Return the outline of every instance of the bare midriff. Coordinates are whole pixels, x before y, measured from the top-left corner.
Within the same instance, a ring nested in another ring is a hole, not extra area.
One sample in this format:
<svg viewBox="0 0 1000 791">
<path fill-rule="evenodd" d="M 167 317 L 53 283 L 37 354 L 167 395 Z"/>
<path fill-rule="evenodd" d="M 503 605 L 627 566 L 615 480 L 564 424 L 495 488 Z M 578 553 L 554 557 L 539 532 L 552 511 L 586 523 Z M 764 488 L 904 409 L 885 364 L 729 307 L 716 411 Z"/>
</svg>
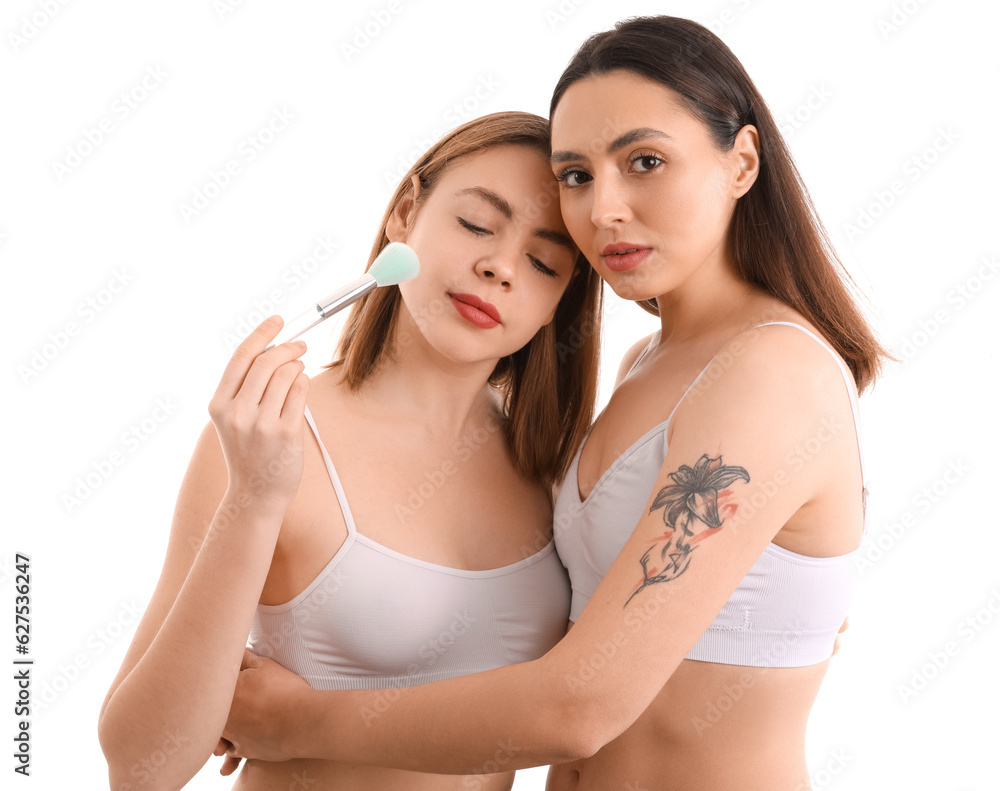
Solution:
<svg viewBox="0 0 1000 791">
<path fill-rule="evenodd" d="M 251 760 L 243 767 L 234 786 L 234 791 L 272 791 L 276 789 L 293 789 L 305 791 L 419 791 L 510 791 L 514 777 L 513 772 L 467 776 L 429 774 L 314 759 L 297 759 L 278 763 Z"/>
<path fill-rule="evenodd" d="M 829 662 L 800 668 L 758 668 L 684 660 L 653 701 L 633 725 L 591 757 L 550 767 L 546 791 L 604 791 L 611 788 L 659 791 L 806 791 L 810 788 L 804 746 L 807 718 Z"/>
</svg>

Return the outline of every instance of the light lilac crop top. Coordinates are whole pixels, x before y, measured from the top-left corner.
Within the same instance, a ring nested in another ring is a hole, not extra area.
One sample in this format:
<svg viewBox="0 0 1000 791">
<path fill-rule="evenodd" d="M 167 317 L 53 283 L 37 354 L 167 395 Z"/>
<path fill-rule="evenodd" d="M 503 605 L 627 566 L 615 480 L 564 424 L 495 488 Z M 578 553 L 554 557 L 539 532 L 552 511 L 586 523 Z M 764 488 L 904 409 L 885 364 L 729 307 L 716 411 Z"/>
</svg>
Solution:
<svg viewBox="0 0 1000 791">
<path fill-rule="evenodd" d="M 686 658 L 701 661 L 757 667 L 797 667 L 820 663 L 831 656 L 835 638 L 847 614 L 856 582 L 855 553 L 821 558 L 797 554 L 772 543 L 768 545 Z M 576 621 L 643 515 L 667 453 L 667 430 L 677 405 L 666 420 L 650 429 L 611 465 L 584 500 L 580 500 L 577 481 L 581 447 L 569 469 L 555 504 L 555 541 L 561 559 L 569 574 L 573 592 L 570 619 Z M 787 322 L 770 322 L 798 328 L 820 343 L 837 361 L 848 387 L 861 452 L 857 406 L 852 391 L 853 379 L 841 359 L 813 333 L 799 325 Z M 711 366 L 710 361 L 686 391 L 686 396 Z"/>
<path fill-rule="evenodd" d="M 570 600 L 568 580 L 551 541 L 538 552 L 512 564 L 491 570 L 463 570 L 415 559 L 378 543 L 358 532 L 342 486 L 307 407 L 305 417 L 317 439 L 349 532 L 346 540 L 328 564 L 305 590 L 284 605 L 258 605 L 249 637 L 254 653 L 273 659 L 304 678 L 316 690 L 408 687 L 539 658 L 565 634 Z"/>
</svg>

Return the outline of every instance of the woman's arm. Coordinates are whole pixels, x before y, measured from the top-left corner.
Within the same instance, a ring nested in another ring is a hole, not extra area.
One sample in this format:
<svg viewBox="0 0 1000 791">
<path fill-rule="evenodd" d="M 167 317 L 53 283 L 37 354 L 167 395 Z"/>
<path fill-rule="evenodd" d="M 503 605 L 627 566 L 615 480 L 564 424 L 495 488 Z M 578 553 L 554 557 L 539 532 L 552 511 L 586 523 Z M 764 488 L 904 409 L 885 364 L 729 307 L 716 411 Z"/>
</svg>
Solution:
<svg viewBox="0 0 1000 791">
<path fill-rule="evenodd" d="M 103 705 L 98 726 L 100 741 L 108 762 L 111 788 L 178 789 L 198 771 L 212 753 L 226 718 L 253 615 L 268 570 L 282 519 L 301 477 L 303 417 L 308 382 L 297 359 L 305 347 L 280 346 L 258 357 L 280 326 L 280 322 L 260 325 L 235 352 L 208 409 L 213 420 L 202 432 L 178 495 L 166 557 L 157 587 Z"/>
<path fill-rule="evenodd" d="M 426 771 L 459 773 L 481 771 L 502 748 L 509 751 L 508 768 L 518 768 L 590 756 L 629 727 L 647 707 L 780 528 L 835 474 L 835 454 L 822 447 L 803 464 L 796 450 L 825 433 L 824 422 L 843 418 L 846 400 L 842 377 L 828 354 L 798 331 L 766 328 L 750 343 L 745 332 L 731 367 L 705 387 L 692 392 L 677 411 L 666 458 L 643 517 L 571 632 L 539 660 L 419 687 L 387 691 L 318 692 L 273 664 L 256 658 L 241 676 L 225 734 L 240 755 L 319 757 Z"/>
</svg>

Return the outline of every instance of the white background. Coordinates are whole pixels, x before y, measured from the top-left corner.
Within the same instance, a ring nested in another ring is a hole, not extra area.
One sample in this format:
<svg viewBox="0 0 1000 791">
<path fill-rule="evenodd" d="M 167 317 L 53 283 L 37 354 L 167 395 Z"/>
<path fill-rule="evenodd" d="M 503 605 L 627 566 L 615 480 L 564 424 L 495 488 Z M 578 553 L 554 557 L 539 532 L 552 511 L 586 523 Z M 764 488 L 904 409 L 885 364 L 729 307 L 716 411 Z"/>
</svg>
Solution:
<svg viewBox="0 0 1000 791">
<path fill-rule="evenodd" d="M 100 788 L 107 776 L 96 733 L 97 712 L 159 573 L 176 492 L 234 337 L 275 290 L 286 319 L 360 272 L 392 186 L 419 151 L 448 128 L 481 113 L 517 108 L 546 115 L 551 87 L 583 38 L 630 14 L 671 13 L 709 24 L 736 51 L 780 120 L 812 196 L 846 264 L 871 302 L 875 325 L 900 358 L 862 403 L 872 494 L 866 564 L 842 651 L 834 660 L 811 719 L 807 751 L 816 788 L 997 789 L 995 756 L 1000 599 L 998 519 L 987 492 L 995 486 L 998 215 L 998 6 L 991 2 L 729 0 L 725 2 L 450 2 L 427 0 L 349 4 L 248 0 L 228 10 L 222 2 L 15 2 L 0 11 L 0 262 L 4 278 L 4 502 L 0 610 L 13 610 L 13 553 L 31 556 L 34 687 L 32 777 L 9 784 L 15 718 L 8 703 L 1 721 L 4 788 Z M 653 318 L 609 294 L 602 406 L 623 348 L 656 326 Z M 179 210 L 232 159 L 242 169 L 197 216 L 186 220 Z M 252 161 L 245 145 L 277 111 L 295 116 Z M 78 504 L 66 499 L 117 451 L 119 463 Z M 331 327 L 310 334 L 310 371 L 332 354 Z M 189 788 L 228 788 L 212 761 Z M 308 259 L 322 238 L 338 248 L 318 269 Z M 519 774 L 516 789 L 542 788 L 544 771 Z M 13 616 L 0 616 L 6 655 L 13 657 Z M 366 23 L 374 36 L 347 52 Z M 16 687 L 8 680 L 1 699 L 12 702 Z"/>
</svg>

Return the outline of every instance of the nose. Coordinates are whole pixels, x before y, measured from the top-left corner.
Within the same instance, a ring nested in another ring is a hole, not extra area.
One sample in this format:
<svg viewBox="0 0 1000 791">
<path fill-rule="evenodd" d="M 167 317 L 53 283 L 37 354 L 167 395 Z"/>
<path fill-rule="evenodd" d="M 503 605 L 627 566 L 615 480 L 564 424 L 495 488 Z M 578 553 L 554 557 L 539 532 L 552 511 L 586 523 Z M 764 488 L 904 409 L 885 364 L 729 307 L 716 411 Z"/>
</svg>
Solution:
<svg viewBox="0 0 1000 791">
<path fill-rule="evenodd" d="M 499 281 L 500 285 L 506 288 L 511 286 L 515 278 L 515 261 L 513 252 L 498 250 L 493 253 L 480 259 L 476 265 L 476 271 L 479 276 L 492 281 Z"/>
<path fill-rule="evenodd" d="M 629 221 L 632 215 L 624 192 L 624 188 L 614 176 L 607 176 L 600 178 L 595 176 L 591 190 L 592 198 L 591 218 L 594 225 L 599 228 L 607 227 L 617 222 L 623 223 Z"/>
</svg>

